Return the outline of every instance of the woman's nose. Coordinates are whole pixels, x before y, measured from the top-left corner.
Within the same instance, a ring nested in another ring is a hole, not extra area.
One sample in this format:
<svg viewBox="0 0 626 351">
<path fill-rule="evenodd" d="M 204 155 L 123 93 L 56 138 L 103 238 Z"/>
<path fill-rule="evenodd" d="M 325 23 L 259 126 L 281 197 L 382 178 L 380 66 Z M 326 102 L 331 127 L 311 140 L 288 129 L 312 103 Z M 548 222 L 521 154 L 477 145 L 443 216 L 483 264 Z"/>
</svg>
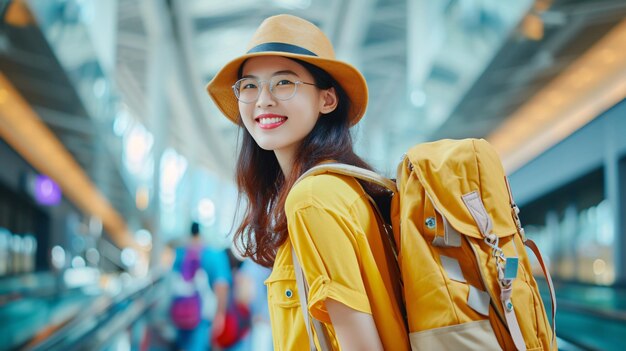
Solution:
<svg viewBox="0 0 626 351">
<path fill-rule="evenodd" d="M 271 93 L 270 91 L 270 87 L 269 83 L 263 83 L 265 84 L 261 84 L 259 95 L 257 99 L 257 107 L 271 106 L 275 105 L 276 102 L 274 97 Z"/>
</svg>

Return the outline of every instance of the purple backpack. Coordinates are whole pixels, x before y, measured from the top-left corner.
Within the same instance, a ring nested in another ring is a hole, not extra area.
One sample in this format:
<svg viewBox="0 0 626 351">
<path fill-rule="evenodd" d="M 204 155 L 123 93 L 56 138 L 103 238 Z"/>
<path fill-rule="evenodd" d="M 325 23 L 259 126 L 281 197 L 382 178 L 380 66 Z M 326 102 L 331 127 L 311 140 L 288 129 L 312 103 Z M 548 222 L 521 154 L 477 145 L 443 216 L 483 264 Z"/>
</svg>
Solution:
<svg viewBox="0 0 626 351">
<path fill-rule="evenodd" d="M 202 303 L 199 291 L 194 280 L 196 273 L 200 266 L 201 247 L 190 247 L 186 248 L 180 272 L 176 272 L 173 284 L 174 296 L 170 308 L 170 316 L 173 323 L 177 328 L 184 330 L 190 330 L 195 329 L 200 322 L 201 318 Z"/>
</svg>

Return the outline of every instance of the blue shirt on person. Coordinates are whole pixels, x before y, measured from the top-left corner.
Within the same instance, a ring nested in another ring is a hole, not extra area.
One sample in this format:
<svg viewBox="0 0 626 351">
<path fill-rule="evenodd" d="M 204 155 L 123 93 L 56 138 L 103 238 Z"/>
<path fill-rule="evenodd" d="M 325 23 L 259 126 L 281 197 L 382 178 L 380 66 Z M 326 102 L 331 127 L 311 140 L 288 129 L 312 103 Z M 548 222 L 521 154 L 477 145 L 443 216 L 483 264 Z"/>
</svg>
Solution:
<svg viewBox="0 0 626 351">
<path fill-rule="evenodd" d="M 203 247 L 201 254 L 201 268 L 205 271 L 209 281 L 209 285 L 213 288 L 218 283 L 225 283 L 232 287 L 232 277 L 228 257 L 224 250 L 220 250 L 207 247 Z M 176 340 L 177 347 L 189 351 L 205 351 L 210 349 L 211 321 L 207 318 L 203 318 L 198 326 L 192 330 L 178 330 Z M 183 261 L 187 248 L 187 246 L 175 248 L 175 259 L 172 268 L 173 272 L 181 272 Z"/>
</svg>

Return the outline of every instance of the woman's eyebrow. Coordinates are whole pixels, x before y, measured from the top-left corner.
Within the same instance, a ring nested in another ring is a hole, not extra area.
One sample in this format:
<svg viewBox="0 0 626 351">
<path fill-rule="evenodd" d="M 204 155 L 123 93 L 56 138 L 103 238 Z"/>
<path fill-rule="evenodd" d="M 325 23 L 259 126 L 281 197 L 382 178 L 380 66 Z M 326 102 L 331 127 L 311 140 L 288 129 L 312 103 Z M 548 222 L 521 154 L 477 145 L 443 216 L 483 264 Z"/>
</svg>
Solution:
<svg viewBox="0 0 626 351">
<path fill-rule="evenodd" d="M 289 74 L 297 76 L 299 75 L 293 71 L 289 70 L 280 70 L 282 71 L 278 71 L 272 74 L 272 76 L 280 75 Z"/>
<path fill-rule="evenodd" d="M 272 77 L 279 75 L 283 75 L 287 74 L 294 75 L 297 77 L 299 77 L 299 75 L 293 71 L 289 70 L 282 70 L 280 71 L 274 72 L 272 75 Z M 252 78 L 259 79 L 259 77 L 255 75 L 249 74 L 248 75 L 244 75 L 240 78 Z"/>
</svg>

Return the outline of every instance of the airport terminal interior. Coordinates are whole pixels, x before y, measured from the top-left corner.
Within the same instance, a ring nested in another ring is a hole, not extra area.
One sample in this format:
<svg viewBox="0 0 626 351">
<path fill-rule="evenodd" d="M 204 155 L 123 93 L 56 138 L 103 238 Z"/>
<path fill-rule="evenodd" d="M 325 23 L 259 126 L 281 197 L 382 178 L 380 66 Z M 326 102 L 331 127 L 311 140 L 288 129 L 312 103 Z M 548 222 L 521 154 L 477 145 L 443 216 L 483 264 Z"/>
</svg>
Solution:
<svg viewBox="0 0 626 351">
<path fill-rule="evenodd" d="M 366 117 L 351 130 L 357 152 L 381 174 L 394 179 L 400 157 L 413 145 L 440 139 L 485 138 L 501 156 L 526 234 L 539 245 L 554 282 L 557 303 L 556 332 L 559 350 L 623 350 L 626 344 L 626 157 L 626 0 L 0 0 L 0 350 L 174 350 L 176 331 L 168 311 L 171 292 L 168 279 L 177 248 L 187 243 L 191 223 L 197 222 L 203 243 L 229 256 L 233 278 L 251 263 L 231 245 L 240 205 L 234 174 L 241 134 L 238 126 L 223 117 L 204 87 L 227 62 L 243 53 L 254 31 L 265 18 L 282 13 L 300 16 L 319 26 L 333 43 L 336 56 L 361 70 L 370 89 Z M 235 346 L 214 346 L 212 350 L 272 350 L 267 318 L 254 314 L 245 334 Z M 535 260 L 533 266 L 548 314 L 551 302 L 545 278 Z M 262 297 L 265 290 L 262 279 L 251 279 L 248 287 Z M 268 272 L 246 269 L 257 278 Z"/>
</svg>

